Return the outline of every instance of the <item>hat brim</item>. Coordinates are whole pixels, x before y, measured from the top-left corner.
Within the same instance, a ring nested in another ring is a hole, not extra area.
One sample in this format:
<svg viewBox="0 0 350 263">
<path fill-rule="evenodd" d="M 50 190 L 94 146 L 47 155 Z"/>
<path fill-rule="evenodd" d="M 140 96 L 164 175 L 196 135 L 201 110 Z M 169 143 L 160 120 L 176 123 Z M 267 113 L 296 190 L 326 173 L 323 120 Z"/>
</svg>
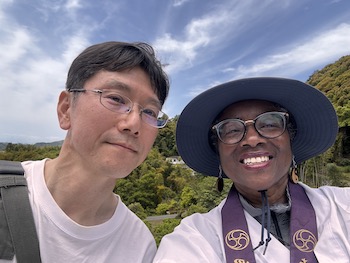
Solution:
<svg viewBox="0 0 350 263">
<path fill-rule="evenodd" d="M 214 120 L 220 112 L 228 106 L 236 102 L 246 100 L 264 100 L 277 103 L 287 109 L 293 116 L 297 125 L 297 132 L 292 144 L 292 150 L 295 160 L 298 164 L 306 160 L 322 153 L 332 146 L 335 141 L 338 131 L 338 125 L 337 116 L 334 108 L 330 101 L 322 92 L 315 88 L 302 82 L 295 80 L 280 78 L 264 78 L 252 78 L 236 80 L 216 86 L 202 93 L 196 97 L 185 107 L 180 116 L 177 124 L 176 133 L 176 140 L 178 151 L 185 163 L 191 168 L 199 173 L 212 176 L 217 176 L 219 172 L 219 161 L 218 156 L 211 147 L 209 141 L 209 133 Z"/>
</svg>

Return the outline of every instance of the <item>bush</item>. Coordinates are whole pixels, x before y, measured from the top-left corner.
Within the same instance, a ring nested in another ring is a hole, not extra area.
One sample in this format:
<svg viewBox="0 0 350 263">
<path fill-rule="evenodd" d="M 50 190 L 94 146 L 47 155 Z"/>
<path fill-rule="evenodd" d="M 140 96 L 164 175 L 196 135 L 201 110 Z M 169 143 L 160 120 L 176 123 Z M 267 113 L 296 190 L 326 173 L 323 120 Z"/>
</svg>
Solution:
<svg viewBox="0 0 350 263">
<path fill-rule="evenodd" d="M 195 213 L 204 213 L 208 212 L 208 209 L 207 208 L 197 204 L 194 204 L 192 205 L 181 214 L 181 217 L 184 218 L 191 215 Z"/>
<path fill-rule="evenodd" d="M 156 242 L 158 246 L 163 236 L 172 232 L 173 232 L 174 228 L 180 224 L 181 220 L 182 219 L 178 219 L 174 218 L 176 219 L 164 219 L 162 223 L 152 227 L 150 229 L 156 241 Z"/>
<path fill-rule="evenodd" d="M 179 210 L 179 203 L 174 200 L 170 200 L 170 201 L 163 203 L 158 204 L 158 205 L 155 211 L 156 211 L 157 216 L 158 215 L 173 214 L 178 212 Z"/>
</svg>

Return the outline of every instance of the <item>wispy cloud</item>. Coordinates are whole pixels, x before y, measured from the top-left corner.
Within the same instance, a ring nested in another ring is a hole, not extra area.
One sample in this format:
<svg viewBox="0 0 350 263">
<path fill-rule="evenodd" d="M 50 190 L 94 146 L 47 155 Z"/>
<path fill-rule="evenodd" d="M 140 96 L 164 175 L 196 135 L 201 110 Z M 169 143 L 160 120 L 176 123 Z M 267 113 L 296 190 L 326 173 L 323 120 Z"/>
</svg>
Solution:
<svg viewBox="0 0 350 263">
<path fill-rule="evenodd" d="M 73 10 L 78 9 L 82 7 L 82 3 L 81 5 L 80 0 L 67 0 L 65 5 L 64 5 L 67 10 Z"/>
<path fill-rule="evenodd" d="M 180 70 L 185 70 L 193 65 L 193 61 L 197 58 L 199 53 L 207 55 L 203 57 L 209 57 L 215 52 L 226 46 L 242 34 L 256 23 L 258 24 L 262 13 L 268 14 L 273 9 L 287 9 L 289 5 L 289 0 L 279 1 L 278 5 L 275 1 L 266 1 L 256 6 L 256 1 L 248 0 L 246 1 L 225 1 L 220 5 L 213 5 L 212 10 L 199 17 L 193 17 L 189 23 L 184 28 L 182 34 L 174 36 L 169 33 L 166 33 L 155 40 L 154 45 L 165 61 L 169 63 L 168 72 L 174 73 Z M 255 21 L 249 20 L 252 16 Z M 206 52 L 206 48 L 211 52 Z"/>
<path fill-rule="evenodd" d="M 1 94 L 5 94 L 0 98 L 1 108 L 6 109 L 11 109 L 12 120 L 7 118 L 8 111 L 0 111 L 0 119 L 14 122 L 10 126 L 13 134 L 19 133 L 17 125 L 23 125 L 27 120 L 31 125 L 27 128 L 26 133 L 32 132 L 32 139 L 41 129 L 39 137 L 36 141 L 45 134 L 46 138 L 62 139 L 62 135 L 53 135 L 50 130 L 44 132 L 44 127 L 49 126 L 58 128 L 56 109 L 57 97 L 60 91 L 64 89 L 67 70 L 70 62 L 82 48 L 86 44 L 86 40 L 73 36 L 63 53 L 61 57 L 51 57 L 42 51 L 34 52 L 30 55 L 23 55 L 18 58 L 25 67 L 16 63 L 9 67 L 4 72 L 7 82 L 2 82 L 0 89 Z"/>
<path fill-rule="evenodd" d="M 178 36 L 174 37 L 169 33 L 166 33 L 155 41 L 154 45 L 157 51 L 164 57 L 163 60 L 166 60 L 170 64 L 168 68 L 169 72 L 173 72 L 181 69 L 185 69 L 191 66 L 192 60 L 196 58 L 199 50 L 210 44 L 213 40 L 214 32 L 217 31 L 220 26 L 227 26 L 230 21 L 227 16 L 227 14 L 221 14 L 220 18 L 215 15 L 210 15 L 197 19 L 193 19 L 186 27 L 183 32 L 184 36 L 180 38 Z"/>
<path fill-rule="evenodd" d="M 3 122 L 2 127 L 9 127 L 10 133 L 3 132 L 0 127 L 0 135 L 2 139 L 7 138 L 19 137 L 24 131 L 18 127 L 26 126 L 25 133 L 33 132 L 27 140 L 29 142 L 42 140 L 44 132 L 45 138 L 62 139 L 62 133 L 53 135 L 51 131 L 44 128 L 48 125 L 54 127 L 58 127 L 56 111 L 57 96 L 60 90 L 64 89 L 66 76 L 69 65 L 73 59 L 79 53 L 89 44 L 88 35 L 82 30 L 73 34 L 66 34 L 64 42 L 53 42 L 49 44 L 56 52 L 47 52 L 41 40 L 46 38 L 36 30 L 32 31 L 29 27 L 22 25 L 4 14 L 0 9 L 1 22 L 0 35 L 0 78 L 1 82 L 0 89 L 0 103 L 1 107 L 0 114 L 0 118 Z M 11 110 L 11 116 L 5 109 Z M 77 5 L 71 2 L 72 7 Z M 41 134 L 37 135 L 39 129 Z M 1 8 L 5 8 L 2 3 Z M 27 127 L 24 123 L 28 122 Z"/>
<path fill-rule="evenodd" d="M 311 68 L 316 69 L 324 64 L 337 59 L 344 54 L 350 54 L 350 24 L 346 24 L 344 23 L 333 29 L 322 33 L 311 38 L 303 39 L 303 43 L 294 43 L 290 46 L 285 47 L 286 52 L 271 54 L 250 65 L 243 65 L 239 66 L 235 69 L 227 70 L 233 72 L 233 78 L 238 78 L 250 76 L 261 76 L 273 74 L 283 76 L 294 76 Z"/>
<path fill-rule="evenodd" d="M 313 71 L 321 68 L 326 64 L 333 62 L 345 54 L 350 54 L 350 23 L 340 23 L 337 21 L 346 20 L 343 13 L 332 20 L 328 20 L 327 24 L 320 24 L 318 28 L 306 34 L 298 35 L 296 30 L 293 37 L 288 36 L 288 31 L 282 32 L 274 37 L 273 33 L 260 25 L 266 24 L 273 25 L 278 22 L 272 18 L 298 9 L 303 10 L 311 1 L 296 4 L 290 1 L 266 1 L 262 4 L 258 4 L 254 1 L 233 1 L 212 9 L 212 11 L 199 17 L 195 17 L 185 26 L 181 35 L 165 34 L 155 42 L 156 48 L 169 65 L 167 69 L 172 75 L 197 67 L 207 59 L 207 70 L 223 74 L 200 84 L 192 85 L 186 96 L 191 97 L 214 85 L 233 79 L 256 76 L 272 76 L 295 77 L 305 74 L 311 75 Z M 245 35 L 252 42 L 245 42 L 243 46 L 236 43 Z M 278 45 L 279 41 L 285 38 L 289 38 L 284 44 Z M 216 56 L 222 58 L 220 64 L 214 62 Z M 223 58 L 221 53 L 224 49 L 228 56 Z M 249 36 L 253 31 L 257 37 Z M 309 18 L 309 12 L 304 15 Z M 229 50 L 228 45 L 233 45 Z M 285 24 L 286 28 L 291 24 Z M 291 15 L 291 19 L 296 18 Z M 265 35 L 263 30 L 267 30 Z"/>
<path fill-rule="evenodd" d="M 176 7 L 178 7 L 184 5 L 185 3 L 191 1 L 189 0 L 174 0 L 173 6 Z"/>
<path fill-rule="evenodd" d="M 327 64 L 334 62 L 342 56 L 347 54 L 350 55 L 350 24 L 344 23 L 335 28 L 318 34 L 311 38 L 303 39 L 302 43 L 299 42 L 293 43 L 289 46 L 284 47 L 285 52 L 278 52 L 274 54 L 270 54 L 257 60 L 254 60 L 253 63 L 246 65 L 238 64 L 237 67 L 226 68 L 222 70 L 227 75 L 220 80 L 218 79 L 204 86 L 197 86 L 190 90 L 187 95 L 190 98 L 192 98 L 209 88 L 230 80 L 248 77 L 261 76 L 265 76 L 288 77 L 293 78 L 299 74 L 311 69 L 315 70 L 320 69 Z M 313 72 L 309 72 L 310 76 Z"/>
</svg>

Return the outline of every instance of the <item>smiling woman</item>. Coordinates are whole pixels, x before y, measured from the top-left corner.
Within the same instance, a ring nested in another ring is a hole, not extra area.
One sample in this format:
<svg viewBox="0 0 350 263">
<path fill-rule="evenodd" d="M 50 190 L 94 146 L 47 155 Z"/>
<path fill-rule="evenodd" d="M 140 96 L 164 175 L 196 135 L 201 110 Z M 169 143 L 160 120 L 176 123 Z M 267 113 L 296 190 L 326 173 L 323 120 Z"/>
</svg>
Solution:
<svg viewBox="0 0 350 263">
<path fill-rule="evenodd" d="M 228 196 L 216 207 L 206 214 L 195 214 L 183 219 L 179 226 L 171 233 L 162 238 L 154 263 L 168 262 L 206 262 L 210 263 L 233 262 L 313 262 L 330 262 L 336 258 L 338 262 L 347 262 L 350 255 L 350 227 L 347 223 L 350 219 L 350 211 L 338 207 L 346 207 L 350 196 L 350 188 L 338 188 L 326 186 L 314 189 L 298 181 L 296 170 L 298 164 L 327 150 L 334 143 L 338 130 L 337 116 L 334 107 L 323 93 L 311 86 L 295 80 L 278 78 L 248 78 L 225 83 L 205 91 L 193 99 L 182 112 L 177 123 L 176 138 L 178 150 L 184 162 L 194 170 L 205 175 L 218 177 L 218 185 L 222 185 L 223 176 L 232 180 L 233 184 Z M 330 245 L 329 240 L 336 236 L 338 238 Z"/>
</svg>

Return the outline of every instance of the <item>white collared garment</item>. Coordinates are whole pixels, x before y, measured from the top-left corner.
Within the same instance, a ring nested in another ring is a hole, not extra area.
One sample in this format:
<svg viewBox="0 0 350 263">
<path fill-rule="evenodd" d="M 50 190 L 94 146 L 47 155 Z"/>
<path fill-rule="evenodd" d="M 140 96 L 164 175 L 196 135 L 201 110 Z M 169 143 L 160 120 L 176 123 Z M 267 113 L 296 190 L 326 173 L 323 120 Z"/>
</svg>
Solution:
<svg viewBox="0 0 350 263">
<path fill-rule="evenodd" d="M 173 233 L 166 235 L 162 240 L 155 258 L 153 262 L 156 263 L 221 263 L 226 262 L 226 259 L 222 234 L 222 226 L 221 211 L 226 199 L 209 212 L 204 214 L 194 214 L 182 220 L 181 224 L 176 228 Z M 317 223 L 318 237 L 318 242 L 315 248 L 315 254 L 319 263 L 327 263 L 331 262 L 344 263 L 350 263 L 350 188 L 342 188 L 325 186 L 315 189 L 300 183 L 305 190 L 315 210 Z M 286 263 L 290 262 L 290 253 L 288 248 L 278 241 L 275 237 L 271 236 L 272 239 L 269 244 L 265 254 L 263 256 L 264 246 L 257 249 L 254 254 L 257 263 Z M 245 211 L 248 226 L 253 247 L 256 247 L 260 240 L 261 236 L 261 227 L 260 223 Z"/>
</svg>

